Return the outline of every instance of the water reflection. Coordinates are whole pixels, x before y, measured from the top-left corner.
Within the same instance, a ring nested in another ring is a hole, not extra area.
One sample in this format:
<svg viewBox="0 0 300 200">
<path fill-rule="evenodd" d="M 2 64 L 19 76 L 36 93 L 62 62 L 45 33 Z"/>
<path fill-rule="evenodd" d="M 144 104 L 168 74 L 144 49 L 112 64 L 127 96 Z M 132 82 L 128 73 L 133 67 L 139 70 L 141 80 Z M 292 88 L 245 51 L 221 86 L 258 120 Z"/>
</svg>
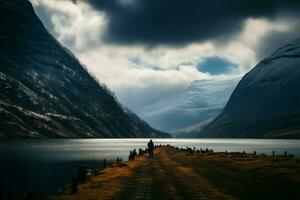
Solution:
<svg viewBox="0 0 300 200">
<path fill-rule="evenodd" d="M 115 160 L 118 156 L 125 160 L 127 159 L 129 150 L 143 148 L 145 148 L 149 139 L 56 139 L 48 139 L 44 140 L 0 140 L 0 172 L 1 182 L 6 184 L 10 191 L 16 195 L 20 194 L 31 188 L 33 188 L 47 192 L 54 192 L 68 184 L 76 173 L 76 166 L 80 164 L 86 164 L 90 167 L 100 167 L 104 158 L 108 160 Z M 271 154 L 273 150 L 278 154 L 283 154 L 285 150 L 294 155 L 300 157 L 300 144 L 299 140 L 274 140 L 252 139 L 154 139 L 154 144 L 170 144 L 175 146 L 184 147 L 209 148 L 215 151 L 226 151 L 233 152 L 240 151 L 253 152 Z"/>
</svg>

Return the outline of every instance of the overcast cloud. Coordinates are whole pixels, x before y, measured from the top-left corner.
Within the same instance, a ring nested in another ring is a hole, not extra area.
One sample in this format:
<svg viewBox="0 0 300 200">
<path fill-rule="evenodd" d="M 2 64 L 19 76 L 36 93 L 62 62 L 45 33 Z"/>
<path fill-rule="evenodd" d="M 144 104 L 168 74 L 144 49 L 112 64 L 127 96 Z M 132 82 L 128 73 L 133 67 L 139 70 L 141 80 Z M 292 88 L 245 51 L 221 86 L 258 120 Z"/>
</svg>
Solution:
<svg viewBox="0 0 300 200">
<path fill-rule="evenodd" d="M 204 42 L 208 40 L 215 40 L 217 39 L 226 40 L 233 37 L 242 30 L 244 21 L 248 18 L 264 18 L 272 20 L 279 14 L 289 16 L 299 12 L 299 1 L 291 0 L 253 0 L 249 1 L 233 0 L 184 0 L 180 1 L 176 0 L 77 0 L 79 1 L 87 2 L 95 8 L 107 15 L 108 23 L 104 38 L 111 42 L 130 44 L 140 44 L 157 45 L 161 44 L 176 45 L 192 43 L 196 41 Z"/>
<path fill-rule="evenodd" d="M 123 104 L 135 111 L 190 84 L 193 80 L 210 79 L 225 79 L 243 75 L 247 72 L 262 58 L 268 55 L 277 48 L 287 42 L 299 36 L 299 1 L 282 1 L 278 0 L 266 1 L 252 0 L 250 4 L 244 1 L 232 0 L 221 1 L 213 0 L 197 1 L 193 0 L 177 1 L 155 0 L 79 0 L 75 1 L 65 0 L 31 0 L 38 15 L 48 29 L 58 40 L 72 51 L 89 70 L 93 74 L 112 89 Z M 213 58 L 232 64 L 230 70 L 218 70 L 222 73 L 215 73 L 207 67 L 208 60 Z"/>
</svg>

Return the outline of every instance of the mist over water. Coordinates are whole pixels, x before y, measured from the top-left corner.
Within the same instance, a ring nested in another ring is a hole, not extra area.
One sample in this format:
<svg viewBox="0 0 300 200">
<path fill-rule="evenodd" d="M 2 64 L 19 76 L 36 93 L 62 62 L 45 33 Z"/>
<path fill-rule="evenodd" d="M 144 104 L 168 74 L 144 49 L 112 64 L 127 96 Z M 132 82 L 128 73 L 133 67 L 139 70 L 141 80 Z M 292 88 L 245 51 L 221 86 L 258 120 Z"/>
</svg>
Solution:
<svg viewBox="0 0 300 200">
<path fill-rule="evenodd" d="M 72 179 L 76 175 L 77 165 L 84 164 L 91 168 L 98 168 L 102 167 L 103 159 L 110 160 L 116 160 L 118 156 L 124 160 L 128 160 L 129 151 L 134 149 L 145 148 L 149 139 L 142 138 L 140 139 L 53 139 L 19 140 L 0 140 L 0 171 L 1 183 L 5 184 L 10 192 L 15 195 L 20 195 L 29 189 L 33 188 L 47 193 L 54 193 L 60 189 L 63 189 L 66 184 L 70 183 Z M 299 140 L 259 139 L 179 139 L 152 139 L 156 145 L 163 144 L 168 144 L 180 147 L 194 147 L 203 149 L 208 148 L 218 152 L 240 152 L 245 151 L 248 153 L 255 151 L 259 153 L 271 154 L 273 150 L 279 155 L 283 155 L 285 151 L 300 158 L 300 145 Z"/>
</svg>

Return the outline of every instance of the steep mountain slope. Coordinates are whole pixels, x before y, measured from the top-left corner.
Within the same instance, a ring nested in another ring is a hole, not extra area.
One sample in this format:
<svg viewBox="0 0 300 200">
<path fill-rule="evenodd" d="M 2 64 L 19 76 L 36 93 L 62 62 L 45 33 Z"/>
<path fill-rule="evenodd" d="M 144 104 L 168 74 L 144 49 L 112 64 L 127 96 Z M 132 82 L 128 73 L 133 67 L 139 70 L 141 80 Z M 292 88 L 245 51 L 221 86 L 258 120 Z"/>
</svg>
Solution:
<svg viewBox="0 0 300 200">
<path fill-rule="evenodd" d="M 133 114 L 122 107 L 108 90 L 100 86 L 87 72 L 74 56 L 51 36 L 35 14 L 30 2 L 26 0 L 0 0 L 0 69 L 0 137 L 7 137 L 11 138 L 20 137 L 145 137 L 168 136 L 165 134 L 157 131 Z"/>
<path fill-rule="evenodd" d="M 224 107 L 230 96 L 230 95 L 240 79 L 233 79 L 231 80 L 200 80 L 192 82 L 192 84 L 186 88 L 175 94 L 159 101 L 138 111 L 139 115 L 153 126 L 162 130 L 169 131 L 184 128 L 191 125 L 204 121 L 220 113 Z"/>
<path fill-rule="evenodd" d="M 237 137 L 272 138 L 300 138 L 300 38 L 299 38 L 280 48 L 269 57 L 260 62 L 259 64 L 243 77 L 231 96 L 226 106 L 220 115 L 202 130 L 198 136 L 203 137 Z"/>
</svg>

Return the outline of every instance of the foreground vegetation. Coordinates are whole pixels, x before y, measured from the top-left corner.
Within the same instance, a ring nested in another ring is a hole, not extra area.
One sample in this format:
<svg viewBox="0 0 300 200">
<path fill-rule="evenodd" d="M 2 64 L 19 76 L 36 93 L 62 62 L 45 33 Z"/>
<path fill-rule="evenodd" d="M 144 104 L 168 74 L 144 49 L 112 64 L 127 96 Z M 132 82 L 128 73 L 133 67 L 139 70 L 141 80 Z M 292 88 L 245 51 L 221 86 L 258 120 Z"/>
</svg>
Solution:
<svg viewBox="0 0 300 200">
<path fill-rule="evenodd" d="M 191 149 L 180 149 L 169 146 L 156 147 L 154 158 L 149 159 L 146 154 L 137 157 L 132 161 L 119 163 L 94 173 L 85 183 L 79 184 L 78 191 L 72 194 L 71 187 L 62 196 L 52 197 L 56 200 L 119 199 L 250 199 L 299 199 L 300 195 L 300 159 L 287 156 L 271 156 L 240 153 L 217 153 L 201 151 L 195 151 Z"/>
</svg>

